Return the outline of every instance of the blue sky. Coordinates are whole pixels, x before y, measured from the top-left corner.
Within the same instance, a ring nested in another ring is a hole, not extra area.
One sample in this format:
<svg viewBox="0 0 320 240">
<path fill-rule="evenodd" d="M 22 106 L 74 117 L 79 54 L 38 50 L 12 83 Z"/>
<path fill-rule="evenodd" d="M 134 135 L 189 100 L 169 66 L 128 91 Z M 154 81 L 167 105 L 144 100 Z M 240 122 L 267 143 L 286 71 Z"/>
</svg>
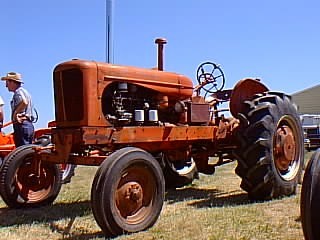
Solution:
<svg viewBox="0 0 320 240">
<path fill-rule="evenodd" d="M 168 41 L 165 50 L 165 70 L 184 74 L 195 81 L 195 73 L 199 64 L 205 61 L 212 61 L 220 64 L 226 77 L 226 88 L 232 88 L 238 80 L 247 77 L 259 77 L 272 90 L 285 92 L 290 94 L 318 84 L 318 75 L 320 52 L 320 35 L 319 31 L 320 17 L 320 1 L 274 0 L 265 1 L 247 0 L 238 1 L 190 0 L 186 1 L 176 0 L 114 0 L 113 25 L 113 51 L 115 64 L 135 66 L 150 68 L 156 66 L 156 47 L 153 41 L 158 37 L 165 37 Z M 33 0 L 28 1 L 14 0 L 1 0 L 0 5 L 0 76 L 4 75 L 9 71 L 16 71 L 22 73 L 25 83 L 24 87 L 31 93 L 40 117 L 36 127 L 45 127 L 47 122 L 54 119 L 54 112 L 52 82 L 52 70 L 58 63 L 75 58 L 100 61 L 106 61 L 106 35 L 105 30 L 106 0 L 57 0 L 53 1 Z M 0 92 L 6 103 L 5 107 L 6 121 L 9 121 L 10 111 L 9 103 L 12 95 L 7 90 L 3 81 Z"/>
</svg>

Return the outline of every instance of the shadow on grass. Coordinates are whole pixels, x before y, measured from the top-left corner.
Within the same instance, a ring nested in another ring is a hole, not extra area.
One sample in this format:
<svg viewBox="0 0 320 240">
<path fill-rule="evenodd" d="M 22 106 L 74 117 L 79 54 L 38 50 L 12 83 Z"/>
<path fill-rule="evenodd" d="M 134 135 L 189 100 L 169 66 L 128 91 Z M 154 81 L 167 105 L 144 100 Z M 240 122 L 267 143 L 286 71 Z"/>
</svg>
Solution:
<svg viewBox="0 0 320 240">
<path fill-rule="evenodd" d="M 5 227 L 16 225 L 27 224 L 31 224 L 36 222 L 45 223 L 50 223 L 58 220 L 71 218 L 72 219 L 78 217 L 92 214 L 90 205 L 90 201 L 81 201 L 83 202 L 63 203 L 58 203 L 53 205 L 36 208 L 13 209 L 5 208 L 0 208 L 0 226 Z"/>
<path fill-rule="evenodd" d="M 61 234 L 63 239 L 67 240 L 80 239 L 84 240 L 91 239 L 106 239 L 101 231 L 85 234 L 76 234 L 70 233 L 73 224 L 76 218 L 92 214 L 90 205 L 90 201 L 81 201 L 83 202 L 65 203 L 60 203 L 49 206 L 42 207 L 36 208 L 12 209 L 6 208 L 0 208 L 0 226 L 5 227 L 21 225 L 25 224 L 44 223 L 48 224 L 52 232 L 57 232 Z M 69 221 L 67 226 L 63 227 L 54 222 L 63 219 Z"/>
<path fill-rule="evenodd" d="M 60 239 L 67 240 L 80 240 L 99 239 L 108 239 L 103 235 L 102 231 L 94 233 L 82 234 L 84 233 L 78 234 L 70 233 L 70 229 L 73 223 L 74 219 L 71 219 L 70 222 L 66 228 L 61 228 L 61 227 L 54 224 L 50 224 L 50 228 L 51 230 L 59 233 L 62 234 L 62 238 Z M 69 226 L 70 224 L 70 228 Z"/>
<path fill-rule="evenodd" d="M 199 189 L 191 187 L 179 189 L 173 190 L 168 190 L 166 197 L 166 201 L 170 204 L 177 202 L 184 201 L 192 201 L 192 203 L 188 203 L 188 205 L 198 207 L 196 208 L 218 207 L 250 204 L 253 202 L 248 199 L 248 195 L 245 193 L 237 191 L 226 192 L 220 191 L 216 189 Z"/>
<path fill-rule="evenodd" d="M 92 213 L 90 205 L 90 201 L 79 201 L 81 202 L 63 203 L 59 203 L 49 206 L 34 208 L 16 209 L 0 208 L 0 227 L 18 226 L 18 225 L 39 223 L 48 225 L 52 232 L 56 232 L 61 234 L 61 239 L 70 240 L 80 239 L 84 240 L 93 239 L 106 239 L 101 231 L 86 233 L 72 233 L 71 229 L 77 217 L 91 215 Z M 169 190 L 166 195 L 166 202 L 170 204 L 187 200 L 189 206 L 193 206 L 198 208 L 230 206 L 250 203 L 247 197 L 247 194 L 237 191 L 227 192 L 220 191 L 216 189 L 199 189 L 192 187 L 180 188 L 182 189 Z M 63 226 L 54 222 L 61 220 L 66 220 L 69 222 Z"/>
</svg>

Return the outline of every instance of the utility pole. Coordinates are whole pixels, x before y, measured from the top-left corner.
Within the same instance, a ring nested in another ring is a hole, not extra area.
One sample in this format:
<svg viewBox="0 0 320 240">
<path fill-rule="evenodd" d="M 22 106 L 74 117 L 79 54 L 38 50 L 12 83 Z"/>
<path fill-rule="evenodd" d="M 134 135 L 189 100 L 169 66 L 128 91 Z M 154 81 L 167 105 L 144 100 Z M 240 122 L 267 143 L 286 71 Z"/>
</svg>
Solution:
<svg viewBox="0 0 320 240">
<path fill-rule="evenodd" d="M 112 27 L 113 23 L 112 21 L 113 19 L 113 0 L 106 0 L 106 61 L 109 63 L 113 63 L 113 25 Z"/>
</svg>

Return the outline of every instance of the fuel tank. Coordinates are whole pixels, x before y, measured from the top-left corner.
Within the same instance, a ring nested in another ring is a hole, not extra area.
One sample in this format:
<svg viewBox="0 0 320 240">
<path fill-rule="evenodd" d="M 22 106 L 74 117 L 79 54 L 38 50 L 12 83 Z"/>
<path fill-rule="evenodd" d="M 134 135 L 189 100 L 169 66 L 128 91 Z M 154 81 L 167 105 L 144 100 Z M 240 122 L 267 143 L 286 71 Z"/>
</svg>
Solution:
<svg viewBox="0 0 320 240">
<path fill-rule="evenodd" d="M 99 75 L 103 78 L 106 83 L 117 82 L 125 82 L 151 89 L 169 97 L 172 100 L 183 100 L 191 97 L 193 92 L 193 85 L 192 80 L 187 77 L 183 75 L 171 72 L 160 71 L 157 69 L 151 69 L 117 65 L 98 62 L 97 65 Z"/>
</svg>

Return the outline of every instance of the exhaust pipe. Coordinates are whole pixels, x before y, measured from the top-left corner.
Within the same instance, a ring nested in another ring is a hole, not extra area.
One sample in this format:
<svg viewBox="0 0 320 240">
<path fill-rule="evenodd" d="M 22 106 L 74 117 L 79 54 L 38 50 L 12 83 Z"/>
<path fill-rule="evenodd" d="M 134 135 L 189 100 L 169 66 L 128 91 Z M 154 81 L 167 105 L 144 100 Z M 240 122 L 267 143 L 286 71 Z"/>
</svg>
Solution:
<svg viewBox="0 0 320 240">
<path fill-rule="evenodd" d="M 167 40 L 163 38 L 157 38 L 155 41 L 156 44 L 158 44 L 158 69 L 159 71 L 163 71 L 164 56 L 163 51 L 164 44 L 168 43 L 167 42 Z"/>
</svg>

